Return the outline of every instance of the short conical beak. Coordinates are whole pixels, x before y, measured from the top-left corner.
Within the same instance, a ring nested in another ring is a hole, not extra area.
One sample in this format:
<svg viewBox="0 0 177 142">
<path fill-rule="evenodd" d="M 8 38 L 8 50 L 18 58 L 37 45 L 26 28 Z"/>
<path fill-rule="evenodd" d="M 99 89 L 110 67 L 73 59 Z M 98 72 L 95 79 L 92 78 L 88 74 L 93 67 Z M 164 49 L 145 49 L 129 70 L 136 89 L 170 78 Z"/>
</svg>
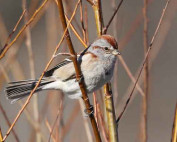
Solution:
<svg viewBox="0 0 177 142">
<path fill-rule="evenodd" d="M 121 55 L 119 51 L 116 49 L 112 51 L 112 54 L 115 55 Z"/>
</svg>

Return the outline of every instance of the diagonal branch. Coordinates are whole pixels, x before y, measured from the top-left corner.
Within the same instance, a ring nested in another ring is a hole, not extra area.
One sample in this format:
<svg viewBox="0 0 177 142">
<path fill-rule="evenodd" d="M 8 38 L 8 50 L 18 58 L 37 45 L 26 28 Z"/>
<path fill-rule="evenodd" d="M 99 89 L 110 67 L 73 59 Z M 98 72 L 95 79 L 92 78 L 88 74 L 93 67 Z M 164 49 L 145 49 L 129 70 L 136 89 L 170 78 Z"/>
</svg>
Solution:
<svg viewBox="0 0 177 142">
<path fill-rule="evenodd" d="M 113 14 L 108 23 L 103 29 L 103 34 L 106 34 L 109 27 L 113 20 L 119 9 L 123 2 L 123 0 L 121 0 Z"/>
<path fill-rule="evenodd" d="M 14 39 L 9 45 L 5 46 L 6 47 L 2 49 L 4 50 L 0 51 L 0 59 L 2 59 L 5 55 L 8 50 L 16 41 L 19 37 L 24 31 L 31 23 L 39 13 L 44 6 L 45 6 L 48 1 L 49 0 L 45 0 L 41 5 L 35 12 L 30 19 L 21 29 Z"/>
<path fill-rule="evenodd" d="M 116 121 L 118 125 L 119 121 L 124 113 L 129 103 L 134 91 L 139 79 L 145 65 L 150 52 L 152 48 L 152 46 L 157 35 L 158 31 L 160 27 L 165 14 L 167 8 L 170 1 L 171 0 L 167 0 L 165 7 L 162 12 L 162 14 L 160 18 L 159 22 L 152 38 L 148 49 L 144 59 L 142 63 L 142 66 L 141 67 L 135 83 L 131 92 L 129 96 L 128 100 L 127 100 L 122 112 L 120 114 Z"/>
<path fill-rule="evenodd" d="M 95 119 L 95 118 L 92 112 L 93 110 L 89 108 L 92 108 L 88 97 L 87 94 L 85 87 L 85 84 L 83 78 L 81 78 L 81 70 L 78 64 L 77 59 L 77 55 L 73 47 L 69 33 L 68 29 L 66 32 L 66 38 L 69 49 L 71 54 L 72 54 L 72 58 L 75 69 L 76 75 L 77 80 L 80 80 L 78 81 L 80 88 L 80 89 L 82 93 L 82 95 L 88 114 L 90 114 L 89 116 L 94 132 L 96 139 L 97 142 L 101 142 L 101 138 L 99 133 Z M 63 4 L 62 0 L 58 0 L 58 8 L 60 16 L 60 17 L 63 27 L 64 30 L 67 26 L 64 12 Z M 77 4 L 77 6 L 80 2 L 80 0 L 79 0 Z"/>
<path fill-rule="evenodd" d="M 28 105 L 33 94 L 39 85 L 41 81 L 42 77 L 43 79 L 44 74 L 47 70 L 54 59 L 55 58 L 55 54 L 56 54 L 60 46 L 63 41 L 66 34 L 66 32 L 68 28 L 69 27 L 72 20 L 73 19 L 76 12 L 77 6 L 79 5 L 76 5 L 76 7 L 71 17 L 71 18 L 68 23 L 67 27 L 65 29 L 61 39 L 57 45 L 54 51 L 53 55 L 47 64 L 37 83 L 36 84 L 36 85 L 32 91 L 31 92 L 29 96 L 21 109 L 18 113 L 12 124 L 6 133 L 6 134 L 3 138 L 3 140 L 4 142 L 12 130 L 16 123 L 19 118 L 26 107 Z"/>
<path fill-rule="evenodd" d="M 0 52 L 1 53 L 4 49 L 5 51 L 6 46 L 8 46 L 8 44 L 12 36 L 16 30 L 22 19 L 26 12 L 26 9 L 24 9 L 21 15 L 14 28 L 10 34 L 9 35 L 3 48 Z"/>
<path fill-rule="evenodd" d="M 0 103 L 0 109 L 9 127 L 11 126 L 10 120 L 9 119 L 2 105 Z M 13 128 L 12 131 L 12 132 L 15 138 L 16 142 L 19 142 L 19 139 L 15 131 L 14 130 Z M 1 141 L 0 140 L 0 142 L 1 142 Z"/>
</svg>

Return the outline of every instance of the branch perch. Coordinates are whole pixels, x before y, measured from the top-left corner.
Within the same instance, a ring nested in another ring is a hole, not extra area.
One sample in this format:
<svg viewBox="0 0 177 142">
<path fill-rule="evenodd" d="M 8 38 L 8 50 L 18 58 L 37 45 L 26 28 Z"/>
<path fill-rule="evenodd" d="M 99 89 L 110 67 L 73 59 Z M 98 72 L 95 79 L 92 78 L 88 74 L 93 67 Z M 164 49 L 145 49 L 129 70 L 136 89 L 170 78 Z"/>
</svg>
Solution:
<svg viewBox="0 0 177 142">
<path fill-rule="evenodd" d="M 96 139 L 97 142 L 101 142 L 101 139 L 97 126 L 94 115 L 93 114 L 91 108 L 90 110 L 91 106 L 88 96 L 87 97 L 87 93 L 85 88 L 85 84 L 83 79 L 79 77 L 81 76 L 81 70 L 78 64 L 77 59 L 77 55 L 73 47 L 69 33 L 68 29 L 66 32 L 66 39 L 70 52 L 72 55 L 72 60 L 75 68 L 76 76 L 77 80 L 81 80 L 77 83 L 79 83 L 80 89 L 82 93 L 83 98 L 88 114 L 90 114 L 89 116 L 93 129 Z M 58 0 L 58 8 L 60 17 L 63 27 L 64 30 L 67 26 L 64 12 L 63 4 L 62 0 Z M 80 0 L 79 0 L 77 4 L 77 6 L 80 2 Z"/>
</svg>

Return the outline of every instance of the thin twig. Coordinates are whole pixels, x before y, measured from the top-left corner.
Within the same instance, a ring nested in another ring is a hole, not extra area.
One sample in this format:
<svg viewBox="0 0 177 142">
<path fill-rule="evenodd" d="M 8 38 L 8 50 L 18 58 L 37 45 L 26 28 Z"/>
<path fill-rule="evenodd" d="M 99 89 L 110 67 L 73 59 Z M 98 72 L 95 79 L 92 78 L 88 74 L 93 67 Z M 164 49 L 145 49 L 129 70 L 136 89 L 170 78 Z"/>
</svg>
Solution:
<svg viewBox="0 0 177 142">
<path fill-rule="evenodd" d="M 46 125 L 49 130 L 51 137 L 54 142 L 58 142 L 57 141 L 54 137 L 54 134 L 52 133 L 52 129 L 47 119 L 46 118 L 45 123 Z"/>
<path fill-rule="evenodd" d="M 41 10 L 46 4 L 48 1 L 49 0 L 44 0 L 44 1 L 41 5 L 35 12 L 30 19 L 21 29 L 12 42 L 4 48 L 3 49 L 0 53 L 0 59 L 2 59 L 5 55 L 8 50 L 15 42 L 27 27 L 27 26 L 31 25 L 30 24 L 35 18 Z"/>
<path fill-rule="evenodd" d="M 119 9 L 123 2 L 123 0 L 121 0 L 113 14 L 108 23 L 103 29 L 103 33 L 106 34 L 109 27 L 112 22 L 112 21 L 117 13 Z"/>
<path fill-rule="evenodd" d="M 134 84 L 136 82 L 135 78 L 132 74 L 129 68 L 125 62 L 125 61 L 122 56 L 119 56 L 119 59 L 124 68 L 127 73 L 129 77 L 132 81 Z M 139 84 L 137 82 L 136 88 L 142 96 L 146 96 L 145 95 Z"/>
<path fill-rule="evenodd" d="M 159 53 L 160 49 L 161 49 L 163 44 L 165 41 L 165 39 L 167 36 L 172 23 L 171 21 L 172 21 L 176 13 L 177 6 L 176 8 L 175 5 L 176 5 L 174 1 L 172 2 L 171 2 L 173 6 L 173 8 L 170 8 L 172 9 L 168 11 L 168 16 L 165 17 L 169 17 L 162 20 L 164 21 L 161 28 L 160 28 L 158 37 L 156 39 L 157 42 L 154 43 L 154 48 L 149 59 L 149 71 L 155 59 Z M 131 91 L 134 84 L 130 83 L 129 88 L 128 86 L 127 90 L 123 96 L 124 96 L 120 101 L 121 103 L 119 105 L 121 109 L 123 105 L 124 107 L 124 103 L 125 101 L 128 97 Z M 143 82 L 143 76 L 141 76 L 138 82 L 140 86 Z M 141 63 L 140 65 L 137 69 L 136 74 L 135 72 L 135 76 L 137 76 L 141 67 Z M 133 95 L 131 102 L 132 102 L 132 101 L 135 97 L 134 96 L 137 95 L 137 90 L 135 90 L 133 94 Z M 163 24 L 165 23 L 167 22 L 167 20 L 169 24 L 167 25 Z M 148 1 L 151 2 L 152 2 L 152 0 Z M 174 5 L 173 3 L 174 2 Z"/>
<path fill-rule="evenodd" d="M 84 20 L 85 25 L 86 37 L 86 44 L 89 45 L 89 41 L 88 30 L 88 15 L 87 6 L 85 4 L 84 12 L 85 22 Z"/>
<path fill-rule="evenodd" d="M 12 36 L 16 30 L 18 26 L 26 12 L 26 9 L 24 9 L 21 15 L 14 28 L 10 34 L 9 35 L 2 50 L 0 53 L 6 48 L 7 45 L 8 47 L 8 44 Z"/>
<path fill-rule="evenodd" d="M 49 137 L 48 142 L 50 142 L 51 137 L 54 130 L 55 126 L 60 114 L 61 114 L 62 107 L 63 103 L 63 101 L 61 99 L 60 105 L 58 110 L 57 115 L 51 130 Z"/>
<path fill-rule="evenodd" d="M 72 24 L 70 26 L 76 36 L 85 47 L 87 47 L 86 43 L 83 41 L 81 37 L 76 30 Z M 65 16 L 67 21 L 68 23 L 68 18 L 69 17 Z"/>
<path fill-rule="evenodd" d="M 142 99 L 142 116 L 141 114 L 142 120 L 142 124 L 141 122 L 142 126 L 140 132 L 143 135 L 140 135 L 140 141 L 145 142 L 147 142 L 147 119 L 148 107 L 148 103 L 149 87 L 149 61 L 147 57 L 146 63 L 144 69 L 144 90 L 145 94 Z M 147 10 L 148 0 L 144 0 L 143 16 L 144 20 L 144 28 L 143 32 L 144 42 L 144 56 L 145 56 L 148 49 L 148 23 Z"/>
<path fill-rule="evenodd" d="M 80 5 L 80 21 L 81 23 L 83 36 L 84 42 L 86 42 L 86 31 L 83 18 L 83 9 L 82 0 L 81 0 Z"/>
<path fill-rule="evenodd" d="M 136 81 L 130 94 L 128 99 L 127 100 L 122 112 L 120 114 L 116 121 L 117 123 L 118 125 L 118 123 L 125 111 L 129 103 L 134 91 L 139 79 L 142 72 L 147 59 L 150 52 L 152 48 L 153 42 L 154 44 L 154 39 L 155 39 L 157 34 L 160 27 L 165 14 L 167 8 L 170 1 L 171 0 L 168 0 L 166 3 L 165 7 L 162 12 L 162 14 L 160 18 L 159 22 L 152 38 L 147 52 L 146 51 L 146 55 L 144 59 L 138 75 Z"/>
<path fill-rule="evenodd" d="M 10 120 L 9 119 L 6 113 L 1 104 L 0 105 L 0 109 L 9 127 L 11 126 Z M 12 132 L 14 136 L 16 141 L 19 142 L 19 139 L 15 131 L 14 130 L 13 128 L 12 131 Z"/>
<path fill-rule="evenodd" d="M 42 77 L 43 79 L 44 74 L 47 70 L 54 59 L 54 56 L 57 52 L 60 46 L 63 41 L 66 34 L 66 32 L 68 28 L 69 27 L 72 20 L 75 14 L 75 13 L 77 7 L 76 5 L 75 11 L 74 10 L 72 17 L 71 15 L 71 19 L 70 19 L 66 28 L 64 31 L 63 35 L 62 35 L 61 39 L 57 45 L 51 58 L 47 64 L 44 70 L 43 71 L 43 72 L 38 81 L 36 84 L 36 85 L 32 91 L 31 92 L 25 103 L 21 109 L 18 113 L 11 126 L 8 130 L 6 134 L 3 139 L 4 142 L 10 133 L 12 129 L 15 125 L 17 121 L 26 107 L 28 105 L 33 94 L 39 85 L 41 81 Z"/>
</svg>

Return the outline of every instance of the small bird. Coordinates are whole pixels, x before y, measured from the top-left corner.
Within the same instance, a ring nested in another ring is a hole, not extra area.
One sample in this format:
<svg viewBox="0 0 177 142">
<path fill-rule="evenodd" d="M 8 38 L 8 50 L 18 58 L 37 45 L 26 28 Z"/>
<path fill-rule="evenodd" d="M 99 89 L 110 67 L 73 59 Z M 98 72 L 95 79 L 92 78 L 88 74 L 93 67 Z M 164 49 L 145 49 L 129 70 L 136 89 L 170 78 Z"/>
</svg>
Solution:
<svg viewBox="0 0 177 142">
<path fill-rule="evenodd" d="M 117 57 L 120 53 L 118 50 L 118 45 L 114 37 L 113 37 L 109 35 L 102 35 L 97 39 L 87 48 L 78 56 L 78 63 L 80 66 L 82 72 L 82 76 L 84 79 L 87 93 L 91 93 L 102 87 L 104 84 L 110 81 L 113 75 L 113 72 L 115 64 Z M 35 92 L 54 89 L 63 91 L 69 98 L 73 99 L 77 99 L 81 97 L 82 96 L 78 82 L 76 81 L 76 77 L 74 65 L 73 66 L 72 60 L 68 59 L 65 59 L 57 65 L 51 69 L 45 72 L 44 76 Z M 38 81 L 38 79 L 34 80 L 30 79 L 31 80 L 25 80 L 14 82 L 10 82 L 5 91 L 6 91 L 7 98 L 13 102 L 14 102 L 25 97 L 29 95 L 31 91 L 35 86 Z"/>
</svg>

